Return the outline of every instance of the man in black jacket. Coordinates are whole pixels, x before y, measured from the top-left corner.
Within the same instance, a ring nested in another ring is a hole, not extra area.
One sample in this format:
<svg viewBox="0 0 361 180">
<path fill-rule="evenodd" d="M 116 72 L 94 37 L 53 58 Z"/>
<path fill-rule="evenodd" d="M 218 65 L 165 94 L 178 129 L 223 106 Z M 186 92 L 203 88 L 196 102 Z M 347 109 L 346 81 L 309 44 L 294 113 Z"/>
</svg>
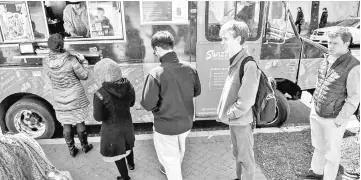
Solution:
<svg viewBox="0 0 361 180">
<path fill-rule="evenodd" d="M 327 23 L 328 13 L 327 8 L 323 8 L 323 13 L 322 13 L 319 25 L 319 28 L 324 28 L 325 27 Z"/>
<path fill-rule="evenodd" d="M 199 78 L 196 70 L 189 63 L 183 62 L 178 59 L 177 54 L 173 51 L 174 41 L 172 34 L 167 31 L 159 31 L 152 37 L 151 44 L 154 50 L 154 55 L 160 58 L 161 65 L 151 70 L 146 79 L 141 100 L 141 105 L 148 111 L 152 111 L 154 118 L 154 143 L 158 158 L 162 165 L 160 169 L 166 175 L 169 180 L 182 180 L 181 165 L 185 150 L 185 140 L 192 127 L 194 118 L 194 109 L 193 98 L 201 94 L 201 87 Z"/>
</svg>

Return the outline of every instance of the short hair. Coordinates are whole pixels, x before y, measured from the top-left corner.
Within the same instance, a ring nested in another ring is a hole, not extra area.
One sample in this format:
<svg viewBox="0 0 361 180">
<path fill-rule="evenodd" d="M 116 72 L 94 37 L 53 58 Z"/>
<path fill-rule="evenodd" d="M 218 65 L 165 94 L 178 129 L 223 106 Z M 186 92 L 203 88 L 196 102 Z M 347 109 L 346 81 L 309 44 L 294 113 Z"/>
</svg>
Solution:
<svg viewBox="0 0 361 180">
<path fill-rule="evenodd" d="M 301 10 L 302 12 L 302 8 L 301 7 L 297 7 Z"/>
<path fill-rule="evenodd" d="M 321 10 L 327 10 L 327 8 L 325 7 Z"/>
<path fill-rule="evenodd" d="M 221 27 L 219 35 L 221 36 L 226 31 L 231 33 L 232 35 L 233 33 L 233 37 L 236 38 L 239 36 L 241 36 L 240 46 L 241 44 L 242 46 L 247 39 L 248 39 L 249 35 L 249 28 L 247 24 L 243 21 L 241 21 L 231 20 L 227 22 Z"/>
<path fill-rule="evenodd" d="M 48 43 L 47 41 L 48 46 L 50 49 L 50 50 L 58 52 L 64 52 L 64 38 L 61 34 L 55 33 L 57 34 L 52 34 L 48 39 Z"/>
<path fill-rule="evenodd" d="M 341 39 L 342 39 L 344 43 L 349 42 L 351 45 L 352 41 L 352 35 L 348 28 L 342 27 L 338 27 L 338 28 L 333 31 L 332 31 L 328 33 L 328 37 L 332 39 L 339 37 L 341 37 Z"/>
<path fill-rule="evenodd" d="M 173 35 L 168 31 L 157 31 L 152 37 L 151 41 L 151 45 L 153 49 L 157 46 L 159 46 L 164 49 L 173 49 L 175 40 L 174 39 Z"/>
<path fill-rule="evenodd" d="M 105 10 L 103 8 L 99 7 L 97 9 L 98 11 L 102 11 L 105 12 Z"/>
</svg>

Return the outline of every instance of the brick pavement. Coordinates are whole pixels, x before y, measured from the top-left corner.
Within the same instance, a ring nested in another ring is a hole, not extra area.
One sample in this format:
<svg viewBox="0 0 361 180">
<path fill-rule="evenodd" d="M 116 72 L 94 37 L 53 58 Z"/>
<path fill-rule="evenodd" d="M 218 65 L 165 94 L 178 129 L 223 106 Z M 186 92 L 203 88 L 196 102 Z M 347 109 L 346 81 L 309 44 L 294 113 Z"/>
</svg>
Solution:
<svg viewBox="0 0 361 180">
<path fill-rule="evenodd" d="M 186 151 L 182 166 L 182 169 L 184 180 L 232 180 L 236 178 L 235 169 L 235 161 L 232 155 L 230 143 L 228 135 L 217 135 L 219 136 L 199 137 L 188 137 L 186 143 Z M 49 160 L 60 170 L 70 172 L 74 180 L 114 180 L 119 174 L 114 163 L 107 163 L 103 161 L 99 151 L 99 142 L 93 142 L 94 148 L 93 150 L 86 154 L 79 152 L 75 159 L 69 156 L 67 148 L 65 144 L 41 144 L 41 145 Z M 134 154 L 135 152 L 135 171 L 130 171 L 130 177 L 135 180 L 166 180 L 166 176 L 160 173 L 158 169 L 159 165 L 152 139 L 148 140 L 137 140 L 135 143 Z M 256 180 L 267 180 L 258 166 L 257 168 L 256 173 Z"/>
</svg>

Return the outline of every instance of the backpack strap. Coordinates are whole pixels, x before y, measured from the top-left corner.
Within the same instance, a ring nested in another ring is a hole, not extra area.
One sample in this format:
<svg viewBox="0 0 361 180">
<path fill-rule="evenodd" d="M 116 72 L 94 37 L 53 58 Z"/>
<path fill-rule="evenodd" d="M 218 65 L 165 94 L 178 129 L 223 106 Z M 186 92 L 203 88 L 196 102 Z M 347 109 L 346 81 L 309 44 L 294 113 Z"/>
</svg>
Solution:
<svg viewBox="0 0 361 180">
<path fill-rule="evenodd" d="M 244 75 L 244 67 L 246 63 L 250 61 L 254 61 L 253 57 L 251 56 L 247 56 L 247 57 L 243 59 L 240 66 L 239 73 L 240 82 L 242 85 L 242 79 Z M 257 67 L 258 69 L 258 66 L 256 63 Z"/>
</svg>

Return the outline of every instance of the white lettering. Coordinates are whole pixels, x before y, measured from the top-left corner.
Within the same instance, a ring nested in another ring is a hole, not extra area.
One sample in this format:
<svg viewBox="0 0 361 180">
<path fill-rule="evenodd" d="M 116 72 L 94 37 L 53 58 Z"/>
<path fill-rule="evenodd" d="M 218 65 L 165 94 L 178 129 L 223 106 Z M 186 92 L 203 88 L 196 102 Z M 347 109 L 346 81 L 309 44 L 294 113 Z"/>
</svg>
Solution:
<svg viewBox="0 0 361 180">
<path fill-rule="evenodd" d="M 223 52 L 215 52 L 214 50 L 210 50 L 205 54 L 207 54 L 206 59 L 207 60 L 212 59 L 210 58 L 219 58 L 224 59 L 222 58 L 227 58 L 229 57 L 229 53 Z M 220 59 L 216 59 L 218 60 Z"/>
</svg>

